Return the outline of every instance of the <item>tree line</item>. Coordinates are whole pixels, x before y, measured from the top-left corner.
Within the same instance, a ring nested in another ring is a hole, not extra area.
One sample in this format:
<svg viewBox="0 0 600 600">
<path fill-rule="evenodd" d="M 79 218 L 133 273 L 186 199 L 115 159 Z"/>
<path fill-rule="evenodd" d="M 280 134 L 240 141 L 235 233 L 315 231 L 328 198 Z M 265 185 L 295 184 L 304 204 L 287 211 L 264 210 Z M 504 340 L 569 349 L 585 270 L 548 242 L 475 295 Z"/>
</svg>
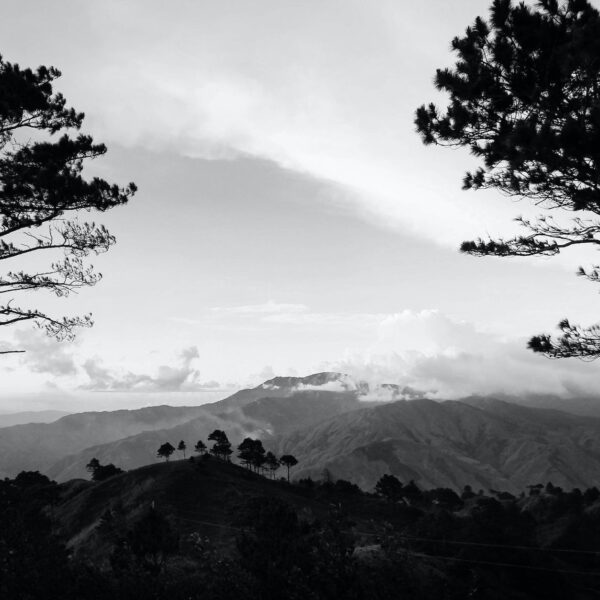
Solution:
<svg viewBox="0 0 600 600">
<path fill-rule="evenodd" d="M 278 458 L 273 452 L 265 450 L 261 440 L 247 437 L 237 446 L 237 457 L 243 466 L 256 473 L 267 474 L 273 480 L 278 469 L 282 466 L 287 469 L 287 480 L 290 481 L 290 469 L 299 463 L 293 455 L 285 454 Z M 214 442 L 210 450 L 202 440 L 198 440 L 194 446 L 194 451 L 201 456 L 210 455 L 230 463 L 233 452 L 232 445 L 224 431 L 216 429 L 208 437 L 208 442 Z M 164 458 L 167 463 L 176 450 L 186 459 L 187 443 L 181 439 L 176 448 L 169 442 L 164 443 L 157 449 L 157 458 Z"/>
<path fill-rule="evenodd" d="M 529 600 L 557 600 L 595 597 L 598 591 L 597 550 L 600 540 L 600 491 L 596 488 L 565 491 L 552 483 L 531 485 L 518 496 L 500 490 L 475 491 L 466 485 L 461 494 L 448 495 L 444 488 L 420 489 L 415 482 L 403 482 L 388 474 L 379 479 L 375 495 L 361 491 L 355 484 L 328 476 L 319 481 L 304 479 L 289 488 L 295 496 L 308 498 L 325 509 L 318 517 L 276 496 L 240 497 L 232 520 L 214 524 L 231 534 L 232 545 L 225 554 L 209 538 L 179 522 L 176 513 L 149 505 L 131 511 L 118 502 L 107 508 L 96 529 L 107 561 L 90 561 L 86 555 L 69 554 L 59 523 L 53 519 L 69 496 L 60 486 L 37 472 L 22 472 L 14 479 L 0 480 L 0 597 L 21 600 L 58 597 L 68 600 L 155 600 L 162 597 L 172 600 L 277 600 L 281 598 L 323 600 L 386 600 L 399 597 L 411 600 L 425 598 L 497 600 L 502 597 Z"/>
</svg>

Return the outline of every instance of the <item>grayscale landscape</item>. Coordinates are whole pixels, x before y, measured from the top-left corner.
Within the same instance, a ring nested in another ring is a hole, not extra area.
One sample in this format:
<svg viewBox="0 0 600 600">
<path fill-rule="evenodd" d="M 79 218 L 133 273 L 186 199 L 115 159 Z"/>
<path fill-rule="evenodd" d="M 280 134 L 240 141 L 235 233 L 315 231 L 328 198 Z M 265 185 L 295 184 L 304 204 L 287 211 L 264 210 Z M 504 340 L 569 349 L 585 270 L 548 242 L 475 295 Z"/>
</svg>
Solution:
<svg viewBox="0 0 600 600">
<path fill-rule="evenodd" d="M 0 10 L 0 597 L 7 600 L 592 600 L 600 596 L 600 326 L 598 319 L 600 224 L 600 0 L 314 1 L 285 0 L 48 2 L 6 0 Z"/>
</svg>

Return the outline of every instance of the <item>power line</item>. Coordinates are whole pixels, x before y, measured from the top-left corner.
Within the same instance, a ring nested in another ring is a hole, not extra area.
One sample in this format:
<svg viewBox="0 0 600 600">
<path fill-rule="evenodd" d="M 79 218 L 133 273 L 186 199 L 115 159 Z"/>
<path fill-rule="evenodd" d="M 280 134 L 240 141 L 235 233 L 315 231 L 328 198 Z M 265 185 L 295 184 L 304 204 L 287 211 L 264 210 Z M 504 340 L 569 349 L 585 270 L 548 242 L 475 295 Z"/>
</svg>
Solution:
<svg viewBox="0 0 600 600">
<path fill-rule="evenodd" d="M 417 536 L 411 536 L 400 534 L 396 534 L 397 537 L 405 540 L 445 544 L 494 548 L 501 549 L 534 551 L 545 552 L 571 553 L 591 555 L 596 556 L 600 555 L 600 551 L 586 550 L 582 550 L 571 548 L 550 548 L 535 546 L 500 544 L 443 539 L 421 537 Z M 380 537 L 385 534 L 374 532 L 367 532 L 358 530 L 344 532 L 373 537 Z M 229 526 L 223 526 L 226 527 L 240 530 L 241 529 Z M 204 522 L 205 524 L 218 525 L 214 523 Z"/>
<path fill-rule="evenodd" d="M 408 540 L 434 543 L 458 545 L 495 548 L 547 552 L 572 553 L 591 555 L 598 556 L 600 552 L 589 550 L 582 550 L 566 548 L 548 548 L 532 546 L 512 545 L 498 544 L 478 542 L 473 542 L 454 540 L 428 538 L 413 536 L 409 536 L 398 534 L 397 537 Z M 358 534 L 373 536 L 378 534 L 357 531 Z"/>
<path fill-rule="evenodd" d="M 443 560 L 451 562 L 457 562 L 507 568 L 514 568 L 524 570 L 586 576 L 599 576 L 600 572 L 592 572 L 575 570 L 533 566 L 495 561 L 489 561 L 456 557 L 415 552 L 408 550 L 402 548 L 402 553 L 418 558 Z M 189 522 L 221 528 L 231 529 L 239 531 L 243 531 L 243 529 L 237 527 L 195 519 L 191 519 L 182 517 L 177 517 L 181 520 Z M 377 534 L 368 534 L 372 536 Z M 511 546 L 503 546 L 508 548 Z"/>
<path fill-rule="evenodd" d="M 594 572 L 571 570 L 543 567 L 539 567 L 528 565 L 521 565 L 513 563 L 508 563 L 470 559 L 429 554 L 406 551 L 406 553 L 416 557 L 437 559 L 451 561 L 485 565 L 490 566 L 497 566 L 529 570 L 542 571 L 556 573 L 576 575 L 595 576 L 599 576 L 600 572 Z"/>
</svg>

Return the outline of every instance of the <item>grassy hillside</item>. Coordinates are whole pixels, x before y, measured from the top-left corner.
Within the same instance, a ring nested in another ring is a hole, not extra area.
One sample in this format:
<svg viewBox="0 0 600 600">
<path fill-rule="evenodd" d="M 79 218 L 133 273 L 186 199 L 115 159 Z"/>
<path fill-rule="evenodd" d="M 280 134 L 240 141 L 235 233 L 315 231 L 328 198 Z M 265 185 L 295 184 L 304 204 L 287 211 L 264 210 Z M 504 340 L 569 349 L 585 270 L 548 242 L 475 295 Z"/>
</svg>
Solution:
<svg viewBox="0 0 600 600">
<path fill-rule="evenodd" d="M 151 506 L 169 516 L 182 536 L 197 531 L 220 548 L 230 548 L 238 531 L 234 525 L 239 509 L 253 497 L 273 497 L 288 503 L 308 519 L 325 518 L 331 506 L 331 497 L 320 499 L 313 497 L 309 490 L 280 480 L 270 480 L 237 465 L 208 457 L 203 459 L 179 460 L 148 465 L 116 476 L 102 482 L 75 480 L 60 485 L 61 499 L 54 509 L 53 515 L 60 524 L 60 532 L 77 555 L 105 556 L 109 550 L 108 542 L 97 529 L 108 510 L 119 522 L 124 531 Z M 346 507 L 357 521 L 367 528 L 374 517 L 387 519 L 399 523 L 403 516 L 391 506 L 374 498 L 352 494 L 344 500 Z"/>
</svg>

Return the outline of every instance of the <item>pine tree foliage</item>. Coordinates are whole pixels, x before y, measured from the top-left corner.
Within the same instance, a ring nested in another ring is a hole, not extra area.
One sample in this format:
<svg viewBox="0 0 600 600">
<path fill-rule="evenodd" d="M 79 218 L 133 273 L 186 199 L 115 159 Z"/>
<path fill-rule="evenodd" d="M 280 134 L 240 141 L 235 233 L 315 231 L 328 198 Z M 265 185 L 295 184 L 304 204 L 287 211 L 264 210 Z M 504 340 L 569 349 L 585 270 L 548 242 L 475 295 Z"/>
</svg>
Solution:
<svg viewBox="0 0 600 600">
<path fill-rule="evenodd" d="M 62 298 L 81 288 L 95 285 L 102 277 L 83 261 L 88 255 L 106 252 L 116 241 L 104 226 L 81 221 L 76 217 L 80 212 L 95 210 L 102 212 L 126 203 L 136 190 L 134 183 L 122 188 L 97 177 L 87 180 L 82 175 L 85 161 L 105 155 L 106 147 L 93 141 L 89 135 L 66 133 L 81 129 L 84 115 L 67 106 L 65 98 L 53 90 L 53 83 L 61 74 L 56 68 L 41 66 L 37 70 L 25 69 L 6 61 L 0 55 L 0 261 L 6 261 L 7 269 L 0 273 L 0 293 L 5 301 L 0 302 L 0 326 L 31 320 L 59 340 L 73 338 L 75 327 L 92 325 L 91 316 L 54 317 L 39 309 L 19 306 L 15 301 L 22 293 L 44 290 Z M 49 266 L 39 273 L 13 268 L 14 260 L 33 254 L 48 256 Z"/>
<path fill-rule="evenodd" d="M 157 457 L 165 458 L 165 460 L 167 463 L 170 457 L 175 451 L 175 447 L 167 441 L 166 443 L 162 444 L 157 451 Z"/>
<path fill-rule="evenodd" d="M 274 478 L 276 472 L 280 466 L 280 463 L 276 456 L 271 451 L 267 451 L 264 457 L 264 465 L 269 472 L 271 478 Z"/>
<path fill-rule="evenodd" d="M 204 455 L 207 449 L 206 445 L 202 440 L 198 440 L 194 447 L 195 452 L 199 453 L 200 455 Z"/>
<path fill-rule="evenodd" d="M 435 76 L 436 89 L 449 94 L 450 101 L 444 112 L 433 104 L 418 107 L 415 123 L 424 143 L 466 147 L 483 163 L 478 169 L 465 175 L 462 186 L 466 189 L 496 189 L 511 197 L 528 199 L 544 210 L 557 210 L 556 216 L 544 213 L 537 219 L 516 218 L 526 233 L 511 239 L 480 239 L 463 242 L 461 251 L 478 256 L 510 256 L 555 255 L 567 248 L 577 246 L 597 248 L 600 244 L 600 14 L 588 0 L 541 0 L 533 6 L 525 3 L 514 4 L 509 0 L 493 0 L 489 22 L 479 17 L 465 34 L 452 40 L 452 50 L 459 56 L 453 68 L 438 69 Z M 559 325 L 563 335 L 555 341 L 546 335 L 532 337 L 528 347 L 551 357 L 574 356 L 592 358 L 600 356 L 600 334 L 598 327 L 580 328 L 565 320 Z M 590 270 L 580 269 L 579 275 L 598 282 L 598 266 Z M 563 218 L 573 212 L 578 213 L 574 219 Z"/>
<path fill-rule="evenodd" d="M 229 461 L 232 453 L 231 444 L 225 432 L 221 430 L 215 430 L 208 436 L 208 440 L 214 442 L 213 447 L 210 449 L 210 453 L 219 458 Z"/>
<path fill-rule="evenodd" d="M 242 463 L 248 468 L 252 467 L 255 471 L 259 471 L 262 468 L 266 461 L 265 450 L 261 441 L 247 437 L 242 441 L 238 447 L 238 457 Z"/>
<path fill-rule="evenodd" d="M 281 456 L 279 460 L 280 464 L 281 464 L 287 468 L 287 475 L 288 483 L 290 480 L 290 469 L 294 466 L 298 464 L 298 460 L 292 455 L 286 454 Z"/>
<path fill-rule="evenodd" d="M 180 440 L 179 444 L 178 444 L 177 449 L 180 453 L 181 451 L 185 460 L 186 455 L 186 451 L 187 447 L 184 440 Z"/>
</svg>

